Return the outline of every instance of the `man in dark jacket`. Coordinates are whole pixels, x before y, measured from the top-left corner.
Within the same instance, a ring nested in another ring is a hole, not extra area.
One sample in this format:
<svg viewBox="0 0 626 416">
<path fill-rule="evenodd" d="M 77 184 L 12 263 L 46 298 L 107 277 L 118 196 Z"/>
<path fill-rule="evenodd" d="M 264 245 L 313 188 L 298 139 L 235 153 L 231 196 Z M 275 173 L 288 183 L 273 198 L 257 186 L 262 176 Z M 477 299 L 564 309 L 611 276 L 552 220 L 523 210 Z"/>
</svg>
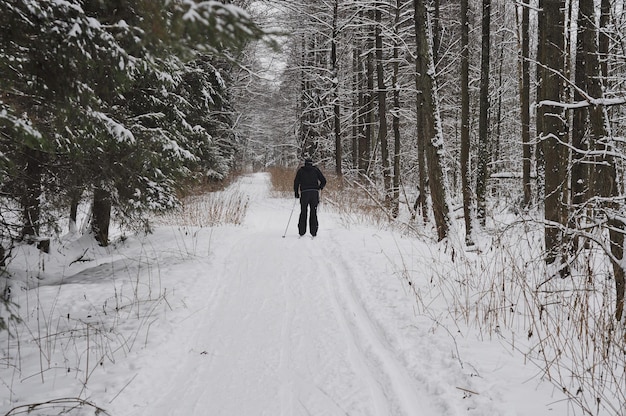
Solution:
<svg viewBox="0 0 626 416">
<path fill-rule="evenodd" d="M 319 203 L 319 190 L 322 190 L 326 184 L 326 180 L 320 169 L 314 166 L 311 159 L 307 158 L 304 166 L 300 167 L 294 180 L 294 186 L 295 198 L 300 198 L 301 209 L 298 226 L 299 234 L 302 237 L 306 232 L 308 206 L 310 208 L 309 228 L 312 236 L 315 237 L 318 230 L 317 207 Z"/>
</svg>

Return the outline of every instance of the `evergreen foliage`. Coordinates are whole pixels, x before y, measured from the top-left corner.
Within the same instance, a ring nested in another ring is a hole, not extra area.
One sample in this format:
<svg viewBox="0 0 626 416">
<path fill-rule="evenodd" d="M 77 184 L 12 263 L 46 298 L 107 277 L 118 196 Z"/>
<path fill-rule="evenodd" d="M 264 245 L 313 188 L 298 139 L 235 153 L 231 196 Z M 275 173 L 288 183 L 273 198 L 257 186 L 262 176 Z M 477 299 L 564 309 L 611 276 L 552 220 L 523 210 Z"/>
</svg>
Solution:
<svg viewBox="0 0 626 416">
<path fill-rule="evenodd" d="M 241 48 L 250 40 L 262 38 L 263 33 L 245 11 L 235 6 L 215 1 L 118 0 L 114 1 L 82 0 L 0 0 L 0 177 L 2 184 L 3 239 L 37 238 L 48 219 L 53 226 L 59 209 L 69 208 L 75 217 L 75 206 L 83 199 L 98 194 L 111 203 L 114 211 L 131 224 L 142 224 L 145 212 L 172 208 L 177 205 L 176 194 L 177 183 L 185 176 L 196 174 L 219 179 L 225 176 L 231 167 L 236 146 L 232 127 L 227 79 L 229 68 L 222 55 L 225 50 Z M 108 244 L 108 233 L 96 233 L 102 245 Z M 108 216 L 94 212 L 94 221 Z M 93 229 L 103 231 L 104 224 L 95 224 Z M 93 200 L 95 212 L 100 204 Z"/>
</svg>

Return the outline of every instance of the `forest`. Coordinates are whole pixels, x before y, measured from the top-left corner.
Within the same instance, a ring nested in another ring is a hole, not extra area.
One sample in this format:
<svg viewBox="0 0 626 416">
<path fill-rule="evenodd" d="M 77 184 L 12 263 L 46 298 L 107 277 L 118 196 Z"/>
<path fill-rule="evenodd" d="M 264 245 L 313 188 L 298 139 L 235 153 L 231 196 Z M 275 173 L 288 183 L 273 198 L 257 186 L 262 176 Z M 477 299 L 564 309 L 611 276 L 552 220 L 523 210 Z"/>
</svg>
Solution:
<svg viewBox="0 0 626 416">
<path fill-rule="evenodd" d="M 480 239 L 520 226 L 541 230 L 541 287 L 552 281 L 558 290 L 597 294 L 594 284 L 602 278 L 600 315 L 581 325 L 580 337 L 604 331 L 599 361 L 611 369 L 623 365 L 625 269 L 624 173 L 626 114 L 626 6 L 623 0 L 241 0 L 226 1 L 162 0 L 0 0 L 0 257 L 9 262 L 13 246 L 34 243 L 45 249 L 48 241 L 65 232 L 92 233 L 102 246 L 108 245 L 111 222 L 133 230 L 150 231 L 150 214 L 177 208 L 189 187 L 218 183 L 240 172 L 278 168 L 295 170 L 304 157 L 311 157 L 347 190 L 365 196 L 357 203 L 371 205 L 385 216 L 388 225 L 427 231 L 434 244 L 458 235 L 467 251 L 480 253 Z M 78 212 L 87 205 L 90 221 L 79 230 Z M 624 383 L 623 371 L 611 374 L 613 382 Z"/>
<path fill-rule="evenodd" d="M 568 277 L 580 254 L 591 246 L 601 249 L 612 266 L 615 283 L 614 319 L 621 322 L 624 304 L 623 138 L 624 134 L 624 1 L 549 0 L 534 2 L 490 1 L 332 1 L 318 2 L 271 2 L 273 13 L 265 13 L 266 26 L 275 28 L 279 17 L 285 36 L 277 38 L 282 48 L 282 72 L 269 83 L 257 83 L 253 88 L 260 100 L 248 100 L 243 118 L 247 118 L 249 145 L 262 166 L 298 164 L 294 159 L 308 154 L 333 169 L 337 176 L 366 186 L 391 218 L 408 211 L 412 220 L 433 224 L 438 241 L 446 238 L 458 212 L 462 212 L 462 231 L 468 248 L 501 207 L 543 223 L 546 270 L 550 276 Z M 263 67 L 257 56 L 251 67 Z M 261 128 L 257 119 L 268 120 Z"/>
</svg>

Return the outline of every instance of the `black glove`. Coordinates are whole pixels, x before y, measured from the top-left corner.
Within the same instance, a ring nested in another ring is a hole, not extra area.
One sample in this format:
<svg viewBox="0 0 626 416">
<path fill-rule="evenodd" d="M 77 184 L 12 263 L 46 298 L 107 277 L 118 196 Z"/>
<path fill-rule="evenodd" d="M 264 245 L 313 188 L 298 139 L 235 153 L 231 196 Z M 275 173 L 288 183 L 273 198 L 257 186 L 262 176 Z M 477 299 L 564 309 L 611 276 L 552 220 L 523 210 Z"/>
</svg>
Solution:
<svg viewBox="0 0 626 416">
<path fill-rule="evenodd" d="M 295 192 L 295 198 L 299 198 L 299 193 L 297 192 Z"/>
</svg>

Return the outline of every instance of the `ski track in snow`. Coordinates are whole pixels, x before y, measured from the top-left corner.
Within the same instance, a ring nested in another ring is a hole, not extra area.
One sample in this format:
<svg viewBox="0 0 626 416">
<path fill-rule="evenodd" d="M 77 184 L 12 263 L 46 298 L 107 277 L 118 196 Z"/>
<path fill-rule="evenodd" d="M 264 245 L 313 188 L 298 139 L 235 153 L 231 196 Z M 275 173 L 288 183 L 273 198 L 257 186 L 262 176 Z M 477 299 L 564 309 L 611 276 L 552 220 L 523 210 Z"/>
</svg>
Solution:
<svg viewBox="0 0 626 416">
<path fill-rule="evenodd" d="M 317 238 L 297 237 L 298 204 L 287 199 L 270 197 L 268 174 L 256 174 L 243 177 L 235 186 L 251 199 L 244 225 L 198 229 L 178 228 L 162 231 L 163 241 L 151 237 L 137 259 L 110 258 L 110 264 L 87 266 L 64 279 L 72 285 L 41 287 L 40 295 L 57 292 L 55 302 L 71 305 L 82 297 L 97 307 L 100 302 L 91 291 L 87 297 L 82 287 L 85 283 L 117 285 L 115 300 L 126 281 L 146 287 L 165 298 L 141 320 L 120 321 L 120 328 L 130 335 L 117 347 L 92 375 L 86 388 L 81 386 L 83 364 L 59 366 L 57 386 L 65 385 L 54 397 L 82 389 L 81 394 L 117 416 L 397 416 L 514 415 L 497 397 L 502 391 L 471 377 L 455 357 L 453 342 L 437 330 L 433 321 L 415 313 L 415 301 L 384 251 L 395 246 L 392 233 L 380 233 L 366 227 L 349 230 L 340 225 L 340 218 L 320 205 L 320 230 Z M 31 398 L 16 388 L 6 406 L 47 398 L 48 385 L 42 384 Z M 85 307 L 79 302 L 66 314 L 79 317 Z M 459 387 L 483 391 L 480 395 L 463 395 Z M 294 209 L 286 237 L 281 239 L 292 205 Z M 411 259 L 414 268 L 427 259 Z"/>
<path fill-rule="evenodd" d="M 175 335 L 162 347 L 163 361 L 175 360 L 170 385 L 156 397 L 137 407 L 131 415 L 319 415 L 426 416 L 447 414 L 446 405 L 429 396 L 425 382 L 412 375 L 379 326 L 373 322 L 355 292 L 358 278 L 368 275 L 367 266 L 343 253 L 342 244 L 332 236 L 332 215 L 320 211 L 320 236 L 315 239 L 294 236 L 299 206 L 295 208 L 287 238 L 280 239 L 280 231 L 285 222 L 289 208 L 265 195 L 253 195 L 247 223 L 231 246 L 221 245 L 212 256 L 205 269 L 198 270 L 196 298 L 188 300 L 190 310 L 196 308 L 180 325 L 196 326 L 180 333 L 194 333 L 192 339 L 182 340 Z M 267 176 L 255 175 L 244 180 L 240 188 L 264 189 Z M 137 385 L 148 384 L 151 377 L 148 370 Z M 172 355 L 172 348 L 182 350 L 183 357 Z M 170 405 L 174 396 L 178 405 L 174 408 Z"/>
</svg>

